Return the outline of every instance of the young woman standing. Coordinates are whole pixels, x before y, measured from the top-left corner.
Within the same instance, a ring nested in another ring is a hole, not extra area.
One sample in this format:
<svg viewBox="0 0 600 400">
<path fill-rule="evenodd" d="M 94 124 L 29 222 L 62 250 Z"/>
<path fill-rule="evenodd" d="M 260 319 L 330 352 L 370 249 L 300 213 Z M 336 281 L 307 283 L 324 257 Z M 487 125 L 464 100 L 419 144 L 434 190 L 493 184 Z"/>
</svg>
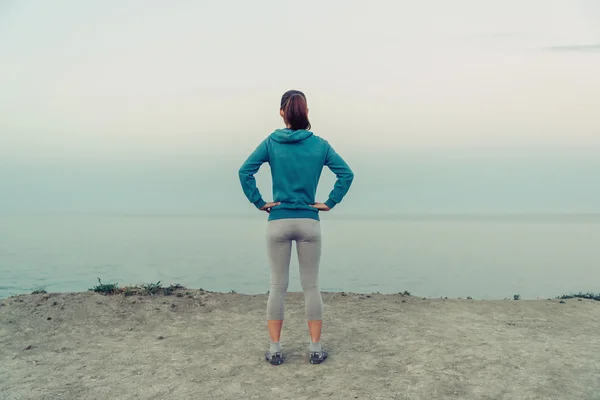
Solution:
<svg viewBox="0 0 600 400">
<path fill-rule="evenodd" d="M 273 365 L 280 365 L 283 361 L 280 338 L 284 317 L 284 300 L 288 286 L 292 241 L 296 241 L 301 283 L 305 298 L 305 308 L 311 340 L 309 347 L 310 363 L 319 364 L 327 358 L 327 352 L 322 349 L 320 341 L 322 322 L 323 306 L 318 278 L 321 249 L 321 233 L 319 212 L 328 211 L 341 201 L 350 188 L 354 175 L 347 163 L 334 150 L 327 141 L 313 134 L 309 120 L 306 97 L 301 91 L 291 90 L 282 95 L 280 110 L 286 128 L 276 130 L 259 145 L 239 169 L 239 176 L 242 188 L 248 200 L 260 210 L 268 212 L 267 243 L 271 274 L 267 311 L 268 328 L 271 344 L 264 357 Z M 273 187 L 273 202 L 265 202 L 257 188 L 254 176 L 264 162 L 270 164 Z M 337 180 L 325 203 L 315 202 L 317 187 L 324 165 L 336 174 Z"/>
</svg>

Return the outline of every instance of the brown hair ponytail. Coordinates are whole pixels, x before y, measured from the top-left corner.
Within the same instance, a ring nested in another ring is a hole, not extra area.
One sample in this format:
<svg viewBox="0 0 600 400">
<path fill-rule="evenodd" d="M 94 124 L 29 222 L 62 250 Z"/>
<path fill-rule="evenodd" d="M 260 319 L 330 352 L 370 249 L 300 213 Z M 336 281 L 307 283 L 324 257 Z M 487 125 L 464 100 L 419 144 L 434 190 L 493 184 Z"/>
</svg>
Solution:
<svg viewBox="0 0 600 400">
<path fill-rule="evenodd" d="M 311 125 L 308 117 L 307 100 L 303 92 L 296 90 L 290 90 L 282 96 L 280 109 L 283 110 L 285 122 L 289 125 L 292 130 L 311 130 Z"/>
</svg>

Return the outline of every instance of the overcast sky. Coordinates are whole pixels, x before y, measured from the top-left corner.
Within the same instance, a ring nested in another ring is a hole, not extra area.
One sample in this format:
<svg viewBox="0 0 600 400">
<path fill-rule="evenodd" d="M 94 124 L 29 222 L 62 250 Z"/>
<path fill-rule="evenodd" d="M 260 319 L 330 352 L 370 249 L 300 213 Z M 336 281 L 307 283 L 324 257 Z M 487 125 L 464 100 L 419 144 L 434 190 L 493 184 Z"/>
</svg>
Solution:
<svg viewBox="0 0 600 400">
<path fill-rule="evenodd" d="M 548 147 L 600 153 L 600 1 L 594 0 L 465 0 L 447 1 L 361 0 L 245 1 L 57 0 L 0 0 L 0 161 L 14 166 L 5 172 L 3 181 L 22 179 L 16 166 L 57 162 L 78 166 L 136 162 L 161 158 L 230 158 L 234 169 L 262 138 L 282 125 L 278 112 L 280 94 L 289 89 L 301 89 L 307 94 L 314 131 L 359 164 L 369 165 L 377 153 L 400 154 L 409 150 L 527 148 L 531 154 Z"/>
</svg>

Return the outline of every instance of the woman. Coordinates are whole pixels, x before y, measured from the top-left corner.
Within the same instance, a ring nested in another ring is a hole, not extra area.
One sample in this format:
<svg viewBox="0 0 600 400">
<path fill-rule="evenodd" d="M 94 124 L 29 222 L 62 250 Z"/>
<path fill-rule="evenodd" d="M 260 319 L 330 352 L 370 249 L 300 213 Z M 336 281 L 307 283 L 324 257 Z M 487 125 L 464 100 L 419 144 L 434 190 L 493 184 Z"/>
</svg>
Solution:
<svg viewBox="0 0 600 400">
<path fill-rule="evenodd" d="M 283 361 L 280 338 L 284 317 L 284 299 L 288 286 L 292 241 L 296 241 L 301 283 L 305 298 L 305 308 L 311 340 L 309 347 L 310 363 L 319 364 L 327 358 L 327 352 L 322 349 L 320 341 L 323 309 L 318 277 L 321 248 L 321 234 L 319 212 L 330 210 L 343 199 L 350 187 L 354 176 L 350 168 L 326 141 L 311 132 L 306 97 L 301 91 L 291 90 L 282 95 L 280 110 L 286 128 L 276 130 L 259 145 L 240 168 L 239 176 L 243 191 L 250 202 L 260 210 L 268 212 L 267 243 L 271 274 L 267 311 L 268 328 L 271 344 L 264 357 L 273 365 L 280 365 Z M 265 161 L 270 164 L 273 186 L 273 202 L 265 202 L 257 188 L 254 176 Z M 315 202 L 316 189 L 324 165 L 336 174 L 337 180 L 325 203 Z"/>
</svg>

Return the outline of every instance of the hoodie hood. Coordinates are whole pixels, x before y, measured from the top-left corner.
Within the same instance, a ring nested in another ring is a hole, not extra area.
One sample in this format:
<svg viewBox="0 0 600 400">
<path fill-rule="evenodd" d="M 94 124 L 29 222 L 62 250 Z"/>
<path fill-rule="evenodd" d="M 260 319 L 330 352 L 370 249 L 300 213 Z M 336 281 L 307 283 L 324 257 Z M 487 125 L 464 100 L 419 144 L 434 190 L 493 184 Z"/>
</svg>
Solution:
<svg viewBox="0 0 600 400">
<path fill-rule="evenodd" d="M 307 130 L 293 130 L 286 128 L 284 129 L 278 129 L 273 132 L 270 137 L 277 142 L 282 143 L 292 143 L 296 142 L 301 141 L 313 135 L 313 133 Z"/>
</svg>

